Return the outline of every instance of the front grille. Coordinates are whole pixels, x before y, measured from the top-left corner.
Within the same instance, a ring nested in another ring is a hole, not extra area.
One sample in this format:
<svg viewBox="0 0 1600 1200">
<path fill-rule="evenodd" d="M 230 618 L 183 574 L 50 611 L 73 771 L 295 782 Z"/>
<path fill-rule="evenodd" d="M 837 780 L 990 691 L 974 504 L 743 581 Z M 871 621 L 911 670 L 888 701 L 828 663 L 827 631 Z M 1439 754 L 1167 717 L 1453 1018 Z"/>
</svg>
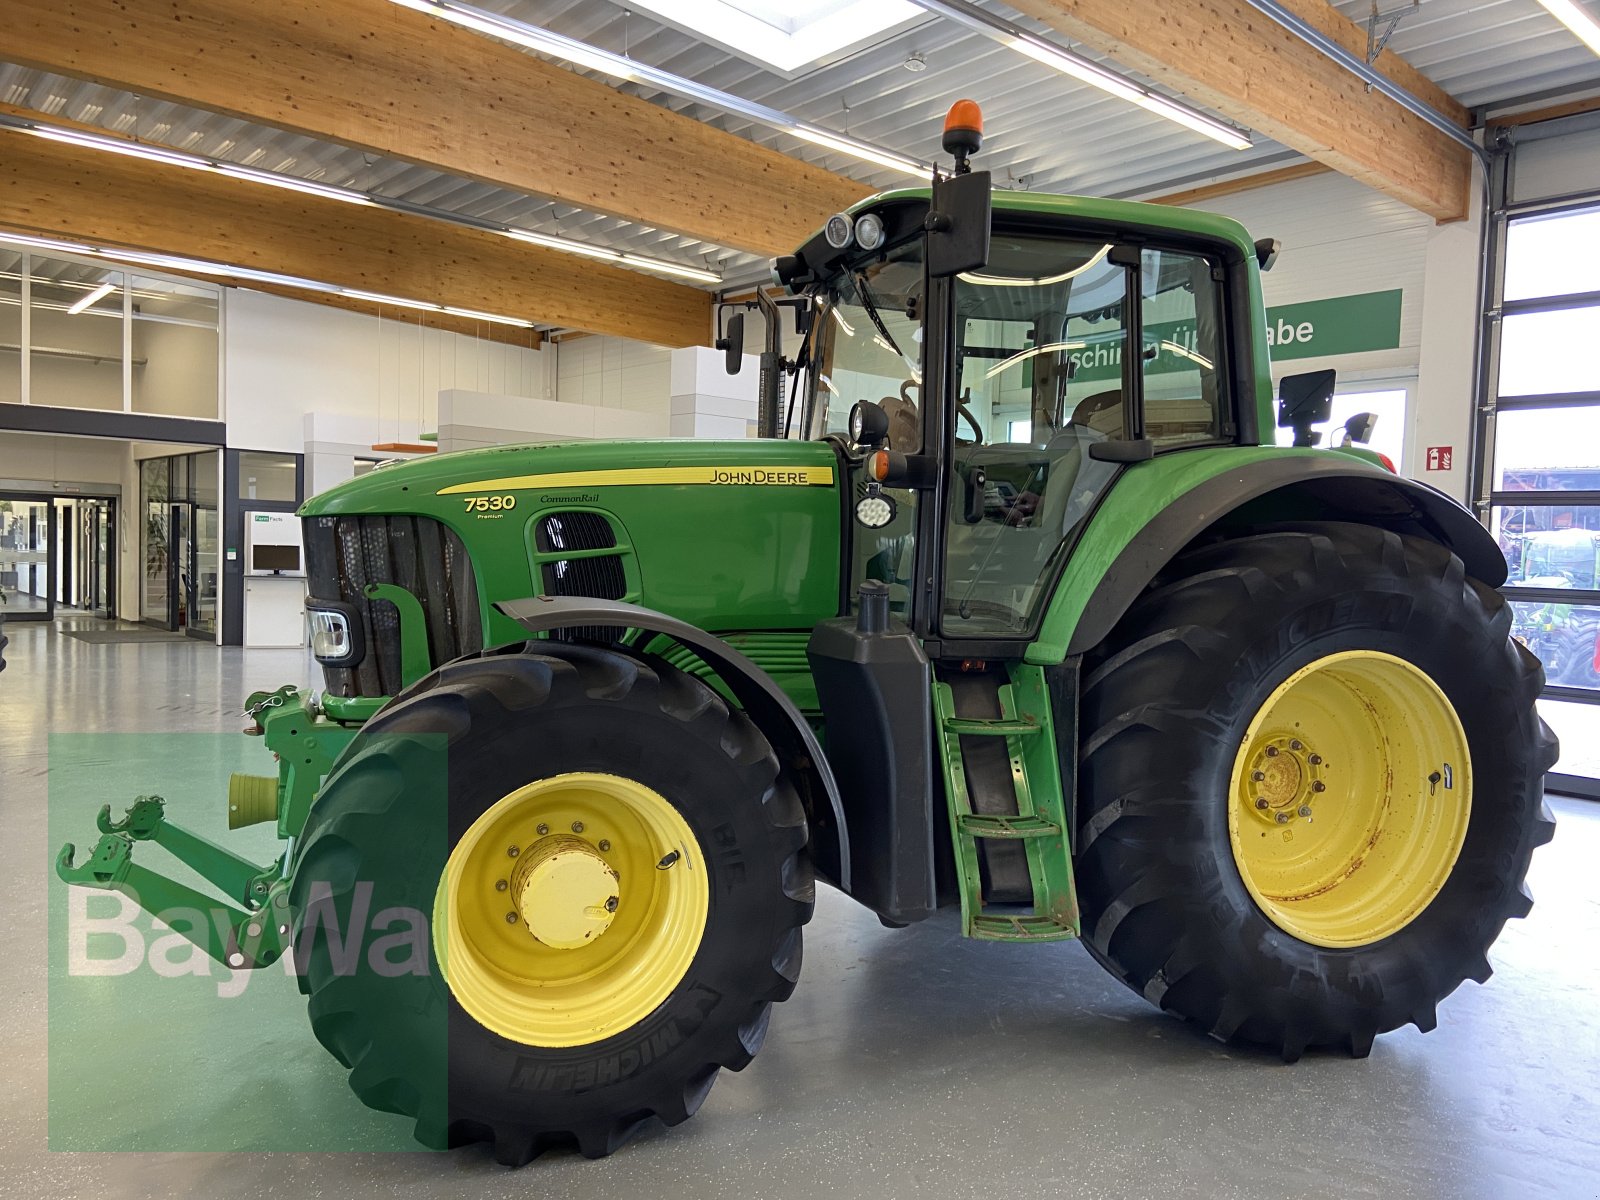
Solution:
<svg viewBox="0 0 1600 1200">
<path fill-rule="evenodd" d="M 627 596 L 628 588 L 621 550 L 617 554 L 551 559 L 539 564 L 543 594 L 550 596 L 573 596 L 620 600 Z M 538 521 L 534 535 L 535 547 L 540 555 L 605 549 L 619 546 L 616 532 L 604 514 L 580 510 L 549 513 Z M 550 637 L 560 640 L 616 641 L 625 629 L 615 626 L 581 626 L 553 632 Z"/>
<path fill-rule="evenodd" d="M 425 613 L 431 663 L 437 665 L 483 648 L 481 616 L 471 562 L 459 537 L 436 520 L 428 517 L 392 515 L 315 517 L 305 520 L 306 551 L 311 597 L 352 603 L 362 617 L 366 656 L 358 666 L 346 668 L 323 667 L 328 692 L 342 696 L 389 696 L 402 690 L 398 612 L 390 602 L 367 599 L 363 590 L 368 583 L 393 583 L 416 595 Z"/>
</svg>

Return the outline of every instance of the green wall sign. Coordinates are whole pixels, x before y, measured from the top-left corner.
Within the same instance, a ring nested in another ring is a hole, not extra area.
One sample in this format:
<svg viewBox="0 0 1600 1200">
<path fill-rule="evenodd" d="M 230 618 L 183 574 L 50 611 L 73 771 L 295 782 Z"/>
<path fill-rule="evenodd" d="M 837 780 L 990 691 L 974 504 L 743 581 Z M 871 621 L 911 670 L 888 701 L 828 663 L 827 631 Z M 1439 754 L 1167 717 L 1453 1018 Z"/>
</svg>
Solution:
<svg viewBox="0 0 1600 1200">
<path fill-rule="evenodd" d="M 1397 289 L 1270 307 L 1265 310 L 1270 359 L 1279 361 L 1392 349 L 1399 347 L 1402 289 Z"/>
<path fill-rule="evenodd" d="M 1269 307 L 1265 314 L 1270 358 L 1273 362 L 1398 348 L 1400 340 L 1401 289 Z M 1184 320 L 1151 322 L 1144 326 L 1148 376 L 1208 367 L 1197 339 L 1193 317 Z M 1079 383 L 1114 380 L 1120 377 L 1123 337 L 1121 329 L 1074 339 L 1068 357 L 1078 362 L 1074 377 Z M 1031 386 L 1032 360 L 1025 364 L 1024 385 Z"/>
</svg>

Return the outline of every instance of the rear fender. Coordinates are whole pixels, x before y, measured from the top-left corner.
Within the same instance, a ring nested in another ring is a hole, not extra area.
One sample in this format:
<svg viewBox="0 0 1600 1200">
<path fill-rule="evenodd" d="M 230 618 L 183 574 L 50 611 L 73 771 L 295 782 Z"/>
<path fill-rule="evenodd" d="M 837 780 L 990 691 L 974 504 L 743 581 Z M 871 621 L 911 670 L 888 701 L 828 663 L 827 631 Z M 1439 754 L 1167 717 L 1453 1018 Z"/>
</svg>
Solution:
<svg viewBox="0 0 1600 1200">
<path fill-rule="evenodd" d="M 849 835 L 837 784 L 814 732 L 794 703 L 759 666 L 719 637 L 665 614 L 625 602 L 581 597 L 536 597 L 495 603 L 496 609 L 535 636 L 574 626 L 611 625 L 643 630 L 672 638 L 694 652 L 714 672 L 771 743 L 782 765 L 794 773 L 806 805 L 812 857 L 817 869 L 848 892 L 851 888 Z M 636 648 L 615 644 L 610 649 L 639 655 Z M 826 808 L 817 802 L 825 796 Z"/>
<path fill-rule="evenodd" d="M 1347 454 L 1261 448 L 1196 452 L 1192 462 L 1171 467 L 1171 478 L 1143 486 L 1135 495 L 1118 495 L 1148 466 L 1129 471 L 1097 511 L 1050 605 L 1039 638 L 1026 652 L 1029 662 L 1051 664 L 1084 653 L 1102 641 L 1166 564 L 1201 536 L 1243 536 L 1255 528 L 1280 522 L 1330 520 L 1367 524 L 1440 543 L 1462 559 L 1469 574 L 1494 588 L 1507 579 L 1507 563 L 1492 536 L 1467 508 L 1436 488 L 1391 474 Z M 1171 460 L 1190 458 L 1186 453 L 1164 456 Z"/>
</svg>

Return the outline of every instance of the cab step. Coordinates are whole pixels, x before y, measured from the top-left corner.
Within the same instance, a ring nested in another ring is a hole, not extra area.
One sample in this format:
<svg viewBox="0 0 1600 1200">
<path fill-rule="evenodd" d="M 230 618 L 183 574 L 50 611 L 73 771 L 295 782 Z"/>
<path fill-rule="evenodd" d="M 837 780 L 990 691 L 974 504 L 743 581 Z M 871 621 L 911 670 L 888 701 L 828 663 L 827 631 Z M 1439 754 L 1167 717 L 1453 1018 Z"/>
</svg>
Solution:
<svg viewBox="0 0 1600 1200">
<path fill-rule="evenodd" d="M 1079 936 L 1078 913 L 1050 703 L 1041 668 L 1019 664 L 981 679 L 970 676 L 936 680 L 933 686 L 938 748 L 949 806 L 965 936 L 1012 942 L 1055 941 Z M 1002 870 L 1014 881 L 1021 866 L 1020 886 L 999 883 Z M 984 742 L 962 746 L 963 738 L 984 738 Z"/>
<path fill-rule="evenodd" d="M 959 736 L 1026 736 L 1040 733 L 1041 725 L 1025 719 L 1016 720 L 963 718 L 948 716 L 942 722 L 943 729 Z"/>
<path fill-rule="evenodd" d="M 1064 923 L 1046 915 L 981 913 L 975 916 L 972 923 L 974 936 L 988 940 L 1027 942 L 1064 940 L 1076 937 L 1076 929 L 1069 923 Z"/>
<path fill-rule="evenodd" d="M 1060 826 L 1036 816 L 1018 816 L 963 814 L 958 817 L 958 824 L 961 831 L 977 838 L 993 838 L 1016 839 L 1048 837 L 1060 834 Z"/>
</svg>

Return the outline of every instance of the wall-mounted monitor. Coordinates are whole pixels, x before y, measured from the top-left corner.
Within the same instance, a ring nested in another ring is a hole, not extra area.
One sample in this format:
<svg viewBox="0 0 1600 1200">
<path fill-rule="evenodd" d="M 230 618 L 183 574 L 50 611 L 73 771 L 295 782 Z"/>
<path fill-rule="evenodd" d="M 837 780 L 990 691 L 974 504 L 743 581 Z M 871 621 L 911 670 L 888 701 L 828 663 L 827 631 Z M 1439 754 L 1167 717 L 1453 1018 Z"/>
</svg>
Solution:
<svg viewBox="0 0 1600 1200">
<path fill-rule="evenodd" d="M 297 573 L 301 572 L 300 548 L 296 546 L 255 544 L 251 548 L 250 569 L 256 572 L 284 572 Z"/>
</svg>

